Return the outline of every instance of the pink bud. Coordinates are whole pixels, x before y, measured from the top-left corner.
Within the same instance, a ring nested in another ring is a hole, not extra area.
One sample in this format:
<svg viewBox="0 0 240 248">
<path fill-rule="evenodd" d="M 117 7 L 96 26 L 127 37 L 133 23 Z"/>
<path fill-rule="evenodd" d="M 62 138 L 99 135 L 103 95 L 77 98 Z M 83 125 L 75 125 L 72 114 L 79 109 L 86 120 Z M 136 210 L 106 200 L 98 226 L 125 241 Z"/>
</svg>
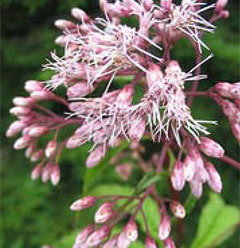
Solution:
<svg viewBox="0 0 240 248">
<path fill-rule="evenodd" d="M 180 203 L 176 201 L 172 201 L 170 204 L 170 208 L 173 214 L 178 218 L 183 219 L 185 217 L 186 213 L 183 205 Z"/>
<path fill-rule="evenodd" d="M 72 16 L 78 20 L 85 22 L 86 22 L 90 21 L 90 17 L 81 9 L 77 8 L 72 8 L 71 13 Z"/>
<path fill-rule="evenodd" d="M 219 15 L 222 19 L 227 19 L 230 15 L 229 11 L 225 10 L 224 10 L 220 12 Z"/>
<path fill-rule="evenodd" d="M 15 97 L 13 100 L 13 104 L 20 107 L 25 107 L 32 106 L 32 104 L 36 101 L 30 97 Z"/>
<path fill-rule="evenodd" d="M 41 150 L 34 152 L 31 156 L 31 160 L 32 162 L 36 162 L 36 161 L 40 160 L 43 155 L 44 151 L 42 150 Z"/>
<path fill-rule="evenodd" d="M 163 79 L 163 74 L 159 66 L 155 64 L 151 64 L 151 65 L 147 74 L 147 80 L 148 86 L 150 90 L 156 86 L 158 83 L 158 86 Z"/>
<path fill-rule="evenodd" d="M 45 152 L 46 157 L 50 158 L 55 152 L 57 148 L 57 142 L 54 140 L 52 140 L 48 142 L 46 147 Z"/>
<path fill-rule="evenodd" d="M 58 45 L 63 46 L 66 44 L 66 36 L 65 35 L 61 35 L 59 36 L 55 39 L 55 43 Z"/>
<path fill-rule="evenodd" d="M 160 239 L 160 240 L 164 240 L 167 239 L 171 231 L 171 222 L 170 217 L 166 214 L 168 213 L 163 213 L 162 212 L 161 217 L 160 223 L 158 231 L 158 235 Z"/>
<path fill-rule="evenodd" d="M 138 232 L 136 223 L 134 221 L 130 220 L 124 228 L 124 232 L 127 239 L 128 239 L 132 242 L 135 242 L 137 240 L 138 236 Z"/>
<path fill-rule="evenodd" d="M 232 122 L 230 122 L 233 133 L 236 139 L 240 142 L 240 123 Z"/>
<path fill-rule="evenodd" d="M 89 247 L 93 247 L 97 246 L 109 235 L 110 231 L 109 227 L 108 226 L 104 226 L 102 227 L 96 231 L 94 232 L 88 237 L 87 242 L 86 242 Z"/>
<path fill-rule="evenodd" d="M 31 97 L 34 98 L 34 99 L 39 101 L 44 100 L 49 100 L 54 98 L 54 94 L 52 92 L 45 90 L 39 90 L 41 91 L 37 91 L 31 92 Z"/>
<path fill-rule="evenodd" d="M 224 100 L 220 103 L 224 114 L 231 119 L 232 118 L 234 118 L 236 110 L 236 108 L 235 104 L 227 100 Z"/>
<path fill-rule="evenodd" d="M 163 241 L 164 245 L 164 248 L 175 248 L 176 247 L 174 242 L 172 238 L 170 237 L 167 238 L 167 239 Z"/>
<path fill-rule="evenodd" d="M 104 156 L 105 154 L 105 150 L 103 145 L 100 145 L 98 146 L 92 151 L 88 157 L 86 162 L 86 166 L 89 168 L 91 168 L 97 165 L 101 160 Z"/>
<path fill-rule="evenodd" d="M 31 141 L 31 138 L 28 136 L 24 136 L 15 141 L 14 145 L 14 149 L 18 150 L 23 149 L 27 147 Z"/>
<path fill-rule="evenodd" d="M 131 140 L 138 141 L 141 139 L 144 134 L 146 126 L 146 121 L 143 119 L 141 119 L 138 123 L 134 124 L 134 123 L 132 124 L 128 133 L 129 136 Z"/>
<path fill-rule="evenodd" d="M 82 145 L 86 142 L 87 142 L 88 139 L 86 137 L 79 135 L 74 135 L 70 137 L 67 141 L 66 146 L 68 149 L 72 149 L 78 147 Z"/>
<path fill-rule="evenodd" d="M 43 168 L 42 173 L 42 182 L 45 183 L 50 179 L 52 165 L 50 162 Z"/>
<path fill-rule="evenodd" d="M 157 248 L 156 242 L 154 241 L 155 240 L 150 237 L 147 237 L 146 239 L 146 243 L 145 244 L 146 248 Z"/>
<path fill-rule="evenodd" d="M 15 107 L 11 108 L 9 112 L 14 115 L 18 116 L 19 115 L 29 115 L 31 113 L 31 109 L 27 107 Z"/>
<path fill-rule="evenodd" d="M 200 142 L 201 142 L 199 146 L 200 150 L 206 154 L 208 156 L 213 157 L 220 158 L 224 156 L 224 149 L 217 143 L 209 138 L 205 137 L 200 137 Z"/>
<path fill-rule="evenodd" d="M 32 128 L 31 128 L 28 133 L 30 135 L 28 136 L 35 137 L 39 137 L 48 133 L 49 130 L 47 130 L 49 129 L 43 126 L 37 126 Z"/>
<path fill-rule="evenodd" d="M 40 81 L 30 80 L 26 82 L 25 83 L 25 90 L 30 93 L 36 91 L 41 91 L 43 89 L 43 85 Z"/>
<path fill-rule="evenodd" d="M 81 244 L 86 241 L 86 240 L 90 234 L 94 231 L 94 225 L 90 224 L 92 225 L 89 225 L 80 232 L 77 236 L 75 242 L 77 244 Z"/>
<path fill-rule="evenodd" d="M 177 191 L 181 191 L 183 188 L 185 184 L 185 180 L 184 175 L 183 166 L 182 162 L 176 162 L 173 169 L 171 176 L 171 181 L 173 188 Z"/>
<path fill-rule="evenodd" d="M 240 82 L 238 83 L 234 83 L 231 88 L 230 91 L 232 97 L 236 99 L 240 99 Z"/>
<path fill-rule="evenodd" d="M 224 97 L 228 97 L 231 98 L 231 95 L 230 90 L 232 87 L 233 86 L 229 83 L 225 82 L 221 82 L 217 83 L 214 87 L 214 88 L 218 94 L 219 94 Z"/>
<path fill-rule="evenodd" d="M 129 106 L 131 104 L 134 92 L 134 87 L 133 89 L 132 85 L 126 85 L 120 92 L 116 99 L 117 103 L 121 106 L 121 105 L 125 106 L 125 105 Z"/>
<path fill-rule="evenodd" d="M 195 162 L 195 171 L 194 178 L 191 180 L 197 181 L 201 183 L 203 183 L 207 182 L 208 178 L 208 174 L 204 166 L 204 163 L 200 153 L 195 147 L 191 152 L 192 152 L 193 159 Z"/>
<path fill-rule="evenodd" d="M 191 155 L 190 153 L 189 155 L 187 155 L 183 163 L 183 168 L 184 176 L 185 180 L 189 182 L 193 179 L 195 171 L 195 163 L 194 159 Z"/>
<path fill-rule="evenodd" d="M 190 182 L 190 186 L 192 194 L 197 198 L 200 198 L 202 194 L 203 189 L 202 184 L 202 183 L 196 180 L 194 180 Z"/>
<path fill-rule="evenodd" d="M 172 0 L 161 0 L 161 7 L 165 8 L 166 10 L 170 11 L 171 9 Z"/>
<path fill-rule="evenodd" d="M 25 152 L 25 156 L 26 158 L 30 158 L 33 153 L 34 153 L 35 149 L 35 144 L 34 143 L 30 143 L 28 146 L 28 147 Z"/>
<path fill-rule="evenodd" d="M 42 172 L 43 164 L 41 164 L 43 163 L 39 164 L 35 167 L 34 168 L 32 171 L 31 175 L 31 179 L 34 180 L 38 179 L 40 176 Z"/>
<path fill-rule="evenodd" d="M 51 171 L 50 178 L 53 185 L 55 186 L 59 183 L 60 179 L 60 169 L 58 165 L 56 163 L 53 167 L 52 165 Z"/>
<path fill-rule="evenodd" d="M 20 121 L 14 121 L 9 127 L 6 133 L 7 138 L 8 137 L 12 137 L 22 130 L 23 130 L 23 128 L 27 125 L 24 122 Z"/>
<path fill-rule="evenodd" d="M 106 203 L 102 204 L 95 214 L 95 223 L 103 223 L 110 219 L 113 213 L 113 209 L 114 203 L 112 202 L 104 202 Z"/>
<path fill-rule="evenodd" d="M 218 0 L 215 5 L 215 12 L 218 13 L 219 13 L 224 9 L 228 2 L 228 0 Z"/>
<path fill-rule="evenodd" d="M 131 243 L 131 240 L 130 240 L 126 237 L 125 232 L 123 232 L 119 235 L 117 243 L 117 247 L 126 248 L 128 248 Z"/>
<path fill-rule="evenodd" d="M 70 207 L 71 210 L 73 211 L 77 211 L 82 210 L 86 208 L 88 208 L 94 205 L 96 201 L 96 198 L 91 196 L 88 196 L 84 197 L 74 202 Z"/>
<path fill-rule="evenodd" d="M 120 177 L 124 180 L 130 179 L 129 178 L 131 174 L 132 169 L 132 165 L 130 164 L 121 164 L 123 165 L 118 165 L 116 168 L 116 172 L 119 173 Z"/>
<path fill-rule="evenodd" d="M 89 86 L 86 82 L 81 82 L 83 83 L 77 83 L 70 87 L 70 89 L 69 87 L 67 91 L 67 95 L 71 100 L 71 98 L 75 98 L 82 97 L 89 94 L 90 93 L 94 90 L 94 88 Z"/>
<path fill-rule="evenodd" d="M 222 182 L 221 178 L 219 174 L 215 168 L 214 165 L 209 162 L 207 162 L 206 161 L 205 166 L 209 175 L 208 184 L 216 193 L 220 193 L 222 190 Z"/>
<path fill-rule="evenodd" d="M 118 235 L 116 235 L 113 237 L 104 244 L 102 248 L 113 248 L 117 247 L 118 237 Z"/>
<path fill-rule="evenodd" d="M 61 19 L 57 20 L 56 19 L 55 23 L 54 23 L 57 28 L 65 30 L 63 29 L 72 29 L 76 27 L 76 23 L 75 25 L 73 22 L 65 20 L 59 20 Z"/>
<path fill-rule="evenodd" d="M 121 90 L 115 90 L 110 92 L 109 92 L 103 95 L 102 98 L 103 100 L 109 103 L 114 103 L 116 100 Z"/>
<path fill-rule="evenodd" d="M 146 10 L 150 10 L 154 3 L 153 0 L 143 0 L 143 5 Z"/>
</svg>

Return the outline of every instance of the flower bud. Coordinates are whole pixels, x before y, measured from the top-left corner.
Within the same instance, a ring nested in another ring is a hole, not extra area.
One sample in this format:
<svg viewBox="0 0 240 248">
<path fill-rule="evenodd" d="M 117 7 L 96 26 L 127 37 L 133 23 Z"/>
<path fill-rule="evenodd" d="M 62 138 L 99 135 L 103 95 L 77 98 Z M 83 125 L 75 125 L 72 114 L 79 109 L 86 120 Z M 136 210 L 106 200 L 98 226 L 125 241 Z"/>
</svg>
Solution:
<svg viewBox="0 0 240 248">
<path fill-rule="evenodd" d="M 50 178 L 52 165 L 50 162 L 43 168 L 42 173 L 42 178 L 41 178 L 43 183 L 46 183 Z"/>
<path fill-rule="evenodd" d="M 201 142 L 199 146 L 200 150 L 203 152 L 208 156 L 213 157 L 220 158 L 224 156 L 224 149 L 217 143 L 209 138 L 205 137 L 200 137 L 200 142 Z"/>
<path fill-rule="evenodd" d="M 9 112 L 14 115 L 18 116 L 19 115 L 29 115 L 31 113 L 31 109 L 27 107 L 15 107 L 11 108 Z"/>
<path fill-rule="evenodd" d="M 172 0 L 161 0 L 161 7 L 165 8 L 166 10 L 170 11 L 171 9 Z"/>
<path fill-rule="evenodd" d="M 234 83 L 231 88 L 230 91 L 231 96 L 236 99 L 240 99 L 240 82 L 238 83 Z"/>
<path fill-rule="evenodd" d="M 227 19 L 230 15 L 229 11 L 225 10 L 224 10 L 220 12 L 219 15 L 222 19 Z"/>
<path fill-rule="evenodd" d="M 103 223 L 110 219 L 113 213 L 113 209 L 114 203 L 112 202 L 104 202 L 106 203 L 102 204 L 95 214 L 95 223 Z"/>
<path fill-rule="evenodd" d="M 72 29 L 76 27 L 76 23 L 75 25 L 73 22 L 65 20 L 59 19 L 60 20 L 56 20 L 54 24 L 55 24 L 56 27 L 63 30 L 66 29 Z"/>
<path fill-rule="evenodd" d="M 171 224 L 170 217 L 166 214 L 168 213 L 163 213 L 162 212 L 161 217 L 159 228 L 158 231 L 158 235 L 160 239 L 160 240 L 164 240 L 167 239 L 171 231 Z"/>
<path fill-rule="evenodd" d="M 143 5 L 145 9 L 149 11 L 152 7 L 154 3 L 153 0 L 143 0 Z"/>
<path fill-rule="evenodd" d="M 218 13 L 222 12 L 226 5 L 227 5 L 228 1 L 229 0 L 218 0 L 215 5 L 215 12 Z"/>
<path fill-rule="evenodd" d="M 117 247 L 118 237 L 118 235 L 116 235 L 113 237 L 104 244 L 102 248 L 113 248 Z"/>
<path fill-rule="evenodd" d="M 128 180 L 131 174 L 132 169 L 132 165 L 127 163 L 128 164 L 123 164 L 119 165 L 116 167 L 116 171 L 120 176 L 123 180 Z"/>
<path fill-rule="evenodd" d="M 181 191 L 183 188 L 185 184 L 185 180 L 184 175 L 183 166 L 182 162 L 178 161 L 180 162 L 176 162 L 173 169 L 171 176 L 171 181 L 173 188 L 177 191 Z"/>
<path fill-rule="evenodd" d="M 13 104 L 19 107 L 25 107 L 32 106 L 32 104 L 36 101 L 32 98 L 30 97 L 15 97 L 13 100 Z"/>
<path fill-rule="evenodd" d="M 192 155 L 195 162 L 195 172 L 193 180 L 195 180 L 201 183 L 203 183 L 207 182 L 208 178 L 208 174 L 204 166 L 204 164 L 203 160 L 199 151 L 195 148 L 196 149 L 192 150 Z"/>
<path fill-rule="evenodd" d="M 88 139 L 86 137 L 79 135 L 74 135 L 70 137 L 67 141 L 66 146 L 68 149 L 72 149 L 80 146 L 87 142 Z"/>
<path fill-rule="evenodd" d="M 226 97 L 231 98 L 231 94 L 230 91 L 232 87 L 233 86 L 229 83 L 225 82 L 221 82 L 217 83 L 214 87 L 214 88 L 218 94 L 224 97 Z"/>
<path fill-rule="evenodd" d="M 59 36 L 55 39 L 55 43 L 58 45 L 63 46 L 66 44 L 66 40 L 67 40 L 65 35 L 61 35 Z"/>
<path fill-rule="evenodd" d="M 185 217 L 186 213 L 183 205 L 176 201 L 172 201 L 170 204 L 170 208 L 173 214 L 178 218 L 183 219 Z"/>
<path fill-rule="evenodd" d="M 235 137 L 238 141 L 239 143 L 240 141 L 240 123 L 232 122 L 230 122 L 233 133 Z"/>
<path fill-rule="evenodd" d="M 28 136 L 24 136 L 16 140 L 13 147 L 14 147 L 14 149 L 18 150 L 23 149 L 27 147 L 31 141 L 31 138 Z"/>
<path fill-rule="evenodd" d="M 214 165 L 209 162 L 206 162 L 205 165 L 207 171 L 209 175 L 208 184 L 212 190 L 213 190 L 217 193 L 220 193 L 222 190 L 222 182 L 221 178 L 219 174 L 215 168 Z"/>
<path fill-rule="evenodd" d="M 89 168 L 91 168 L 97 165 L 101 160 L 104 157 L 105 153 L 104 146 L 102 145 L 97 146 L 93 151 L 92 151 L 88 157 L 86 162 L 86 166 Z"/>
<path fill-rule="evenodd" d="M 145 247 L 148 248 L 157 248 L 156 242 L 154 241 L 155 240 L 150 237 L 148 237 L 146 238 Z"/>
<path fill-rule="evenodd" d="M 124 231 L 126 238 L 130 240 L 131 242 L 135 242 L 137 240 L 138 236 L 137 226 L 135 222 L 131 220 L 130 220 L 124 228 Z"/>
<path fill-rule="evenodd" d="M 50 158 L 55 152 L 57 148 L 57 142 L 54 140 L 52 140 L 48 142 L 46 147 L 45 152 L 46 157 Z"/>
<path fill-rule="evenodd" d="M 12 137 L 21 131 L 26 125 L 24 122 L 20 121 L 14 121 L 9 127 L 6 133 L 7 138 L 8 137 Z"/>
<path fill-rule="evenodd" d="M 130 106 L 130 104 L 131 104 L 134 92 L 134 87 L 133 89 L 132 85 L 126 85 L 120 92 L 118 96 L 117 97 L 116 101 L 119 106 Z"/>
<path fill-rule="evenodd" d="M 28 133 L 30 135 L 28 136 L 35 137 L 39 137 L 48 133 L 49 130 L 47 130 L 49 129 L 43 126 L 37 126 L 32 128 L 31 128 Z"/>
<path fill-rule="evenodd" d="M 52 165 L 51 171 L 50 178 L 53 185 L 55 186 L 59 183 L 60 179 L 60 169 L 58 165 L 56 163 L 53 167 Z"/>
<path fill-rule="evenodd" d="M 40 160 L 43 155 L 44 151 L 42 150 L 41 150 L 34 152 L 31 156 L 31 160 L 32 162 L 36 162 L 36 161 Z"/>
<path fill-rule="evenodd" d="M 189 182 L 193 179 L 195 171 L 195 163 L 194 158 L 190 155 L 192 154 L 188 154 L 184 160 L 183 165 L 183 167 L 184 177 L 187 182 Z"/>
<path fill-rule="evenodd" d="M 150 92 L 157 84 L 161 84 L 159 83 L 161 82 L 163 78 L 163 74 L 159 66 L 155 64 L 151 64 L 151 65 L 148 71 L 147 76 L 147 82 Z"/>
<path fill-rule="evenodd" d="M 28 147 L 25 151 L 25 156 L 26 158 L 30 158 L 33 153 L 34 153 L 35 149 L 35 144 L 34 143 L 30 143 L 28 146 Z"/>
<path fill-rule="evenodd" d="M 88 238 L 86 244 L 90 247 L 94 247 L 98 245 L 109 235 L 110 231 L 109 227 L 108 226 L 104 226 L 102 227 L 91 234 Z"/>
<path fill-rule="evenodd" d="M 231 119 L 234 118 L 236 110 L 237 110 L 235 104 L 227 100 L 223 100 L 220 104 L 222 108 L 223 113 L 229 118 Z"/>
<path fill-rule="evenodd" d="M 192 194 L 197 198 L 200 198 L 202 194 L 203 188 L 202 183 L 196 180 L 192 180 L 190 183 L 190 186 Z"/>
<path fill-rule="evenodd" d="M 94 225 L 90 224 L 92 225 L 89 225 L 80 232 L 77 236 L 75 242 L 77 244 L 81 244 L 86 241 L 86 240 L 90 234 L 94 231 Z"/>
<path fill-rule="evenodd" d="M 86 82 L 81 82 L 83 83 L 77 83 L 72 86 L 68 88 L 67 93 L 68 98 L 73 99 L 71 98 L 76 98 L 85 96 L 92 92 L 94 89 L 94 88 L 89 86 Z"/>
<path fill-rule="evenodd" d="M 138 123 L 134 125 L 135 124 L 131 125 L 130 129 L 128 133 L 130 139 L 135 141 L 139 141 L 142 137 L 144 134 L 146 126 L 146 121 L 143 119 L 141 119 Z"/>
<path fill-rule="evenodd" d="M 78 20 L 83 22 L 87 22 L 90 21 L 90 17 L 81 9 L 77 8 L 72 8 L 71 13 L 72 16 Z"/>
<path fill-rule="evenodd" d="M 38 91 L 31 92 L 31 94 L 30 94 L 33 99 L 34 97 L 34 99 L 39 101 L 44 100 L 49 100 L 54 98 L 54 94 L 52 92 L 45 90 L 42 90 Z"/>
<path fill-rule="evenodd" d="M 42 172 L 43 166 L 42 162 L 41 164 L 39 164 L 36 166 L 34 168 L 31 173 L 31 179 L 34 180 L 38 179 L 40 176 Z"/>
<path fill-rule="evenodd" d="M 43 85 L 40 81 L 30 80 L 26 82 L 25 83 L 25 90 L 30 93 L 36 91 L 41 91 L 43 89 Z"/>
<path fill-rule="evenodd" d="M 82 210 L 86 208 L 88 208 L 94 205 L 96 201 L 96 198 L 91 196 L 88 196 L 84 197 L 74 202 L 70 207 L 71 210 L 73 211 L 77 211 Z"/>
<path fill-rule="evenodd" d="M 164 248 L 175 248 L 176 247 L 174 242 L 172 238 L 170 237 L 169 237 L 163 241 L 164 245 Z"/>
<path fill-rule="evenodd" d="M 122 232 L 119 236 L 117 242 L 117 247 L 126 248 L 128 248 L 130 246 L 131 242 L 131 240 L 130 240 L 126 237 L 125 232 Z"/>
</svg>

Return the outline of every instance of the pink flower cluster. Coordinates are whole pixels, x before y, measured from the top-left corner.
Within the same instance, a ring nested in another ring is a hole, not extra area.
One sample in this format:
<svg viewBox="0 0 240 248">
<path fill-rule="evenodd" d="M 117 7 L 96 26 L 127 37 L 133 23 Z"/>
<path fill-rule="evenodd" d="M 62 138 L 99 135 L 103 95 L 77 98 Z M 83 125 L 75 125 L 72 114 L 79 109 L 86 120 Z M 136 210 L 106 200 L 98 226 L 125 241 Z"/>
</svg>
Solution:
<svg viewBox="0 0 240 248">
<path fill-rule="evenodd" d="M 120 0 L 110 3 L 106 0 L 99 0 L 100 5 L 105 17 L 92 19 L 81 9 L 73 8 L 71 14 L 77 21 L 59 20 L 55 22 L 56 27 L 62 30 L 62 34 L 56 39 L 56 43 L 64 48 L 64 55 L 59 57 L 55 52 L 51 52 L 51 58 L 44 66 L 44 70 L 52 70 L 55 74 L 46 82 L 34 81 L 26 81 L 25 90 L 30 96 L 13 98 L 14 107 L 9 111 L 19 119 L 12 123 L 7 131 L 6 136 L 11 137 L 21 132 L 21 136 L 13 145 L 16 150 L 27 148 L 25 155 L 33 162 L 40 161 L 32 172 L 32 179 L 42 178 L 43 182 L 52 181 L 53 185 L 58 184 L 60 177 L 59 158 L 63 148 L 73 149 L 89 142 L 93 144 L 85 165 L 90 168 L 96 166 L 111 148 L 117 146 L 124 140 L 128 140 L 133 156 L 143 173 L 152 172 L 161 173 L 169 160 L 168 150 L 176 156 L 175 163 L 167 168 L 171 174 L 170 179 L 173 192 L 181 191 L 188 181 L 193 195 L 198 198 L 202 195 L 204 183 L 208 183 L 209 187 L 219 194 L 223 188 L 220 176 L 208 157 L 218 158 L 240 169 L 240 164 L 225 155 L 222 146 L 206 136 L 210 134 L 204 124 L 216 124 L 215 121 L 193 119 L 191 108 L 192 99 L 196 96 L 211 97 L 222 109 L 229 122 L 236 139 L 240 142 L 240 83 L 219 82 L 207 91 L 201 92 L 197 90 L 198 82 L 207 76 L 200 74 L 200 66 L 213 56 L 212 55 L 201 61 L 203 49 L 209 49 L 202 39 L 205 32 L 214 32 L 214 22 L 221 18 L 227 18 L 229 14 L 225 7 L 228 0 L 219 0 L 214 4 L 209 5 L 200 0 L 182 0 L 179 5 L 170 0 L 162 0 L 157 5 L 151 0 Z M 158 242 L 163 242 L 165 248 L 172 248 L 176 246 L 170 235 L 171 229 L 171 219 L 168 209 L 178 218 L 184 218 L 186 213 L 183 205 L 176 199 L 167 199 L 158 195 L 156 185 L 152 184 L 139 194 L 132 196 L 83 197 L 72 204 L 71 210 L 76 211 L 91 207 L 101 200 L 105 200 L 95 214 L 95 223 L 86 227 L 77 237 L 73 248 L 97 247 L 112 248 L 117 247 L 122 248 L 127 247 L 138 239 L 137 215 L 141 214 L 145 222 L 147 248 L 156 248 Z M 183 37 L 187 38 L 195 50 L 197 62 L 190 71 L 184 72 L 178 61 L 171 58 L 171 48 Z M 161 217 L 158 234 L 159 241 L 155 241 L 149 231 L 146 217 L 142 207 L 146 198 L 151 196 L 156 201 Z M 153 154 L 149 162 L 142 158 L 141 153 L 145 149 L 140 142 L 143 137 L 162 145 L 161 154 Z M 130 162 L 120 162 L 121 158 L 127 154 L 125 150 L 114 158 L 117 173 L 125 180 L 129 179 L 133 166 Z M 110 236 L 113 228 L 117 223 L 126 218 L 130 218 L 120 233 Z M 123 17 L 134 17 L 137 22 L 136 26 L 128 26 L 121 21 Z M 63 139 L 59 134 L 69 126 L 74 127 L 74 132 L 68 132 L 68 137 Z M 124 78 L 128 81 L 120 88 L 116 87 L 115 82 Z M 100 84 L 104 86 L 104 92 L 98 96 L 96 90 Z M 203 18 L 202 13 L 213 11 L 212 16 L 208 19 Z M 135 97 L 141 87 L 143 93 L 136 103 Z M 186 83 L 193 81 L 192 90 L 186 90 Z M 59 96 L 55 90 L 60 87 L 64 93 Z M 48 108 L 45 102 L 51 103 L 52 109 Z M 127 201 L 119 207 L 120 200 Z"/>
</svg>

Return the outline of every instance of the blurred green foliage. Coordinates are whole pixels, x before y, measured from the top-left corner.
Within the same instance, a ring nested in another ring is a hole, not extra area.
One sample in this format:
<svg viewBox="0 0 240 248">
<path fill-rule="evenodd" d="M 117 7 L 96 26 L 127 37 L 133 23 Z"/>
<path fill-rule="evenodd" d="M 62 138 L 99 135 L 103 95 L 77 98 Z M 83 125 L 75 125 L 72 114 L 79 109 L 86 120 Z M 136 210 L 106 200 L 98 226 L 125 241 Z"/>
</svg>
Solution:
<svg viewBox="0 0 240 248">
<path fill-rule="evenodd" d="M 138 183 L 142 176 L 137 170 L 128 183 L 122 181 L 115 173 L 109 161 L 116 151 L 111 151 L 99 167 L 89 170 L 85 170 L 85 162 L 89 145 L 84 146 L 73 151 L 65 151 L 61 158 L 62 179 L 60 185 L 55 188 L 53 186 L 31 181 L 29 176 L 32 166 L 30 162 L 24 158 L 23 152 L 13 151 L 12 147 L 13 141 L 5 138 L 4 134 L 8 126 L 14 118 L 8 114 L 8 110 L 11 106 L 11 99 L 17 95 L 24 95 L 23 84 L 28 79 L 46 79 L 50 74 L 41 72 L 40 65 L 44 63 L 51 50 L 58 49 L 53 42 L 58 32 L 53 26 L 54 20 L 58 18 L 70 18 L 70 9 L 75 6 L 83 8 L 93 16 L 100 14 L 96 0 L 43 0 L 39 1 L 25 0 L 1 0 L 2 15 L 1 58 L 1 118 L 1 230 L 0 247 L 5 248 L 32 248 L 39 247 L 44 244 L 54 244 L 59 248 L 71 247 L 72 243 L 77 232 L 83 226 L 92 221 L 94 208 L 77 214 L 69 212 L 69 205 L 84 193 L 106 194 L 113 189 L 121 194 L 129 194 Z M 210 234 L 218 219 L 221 225 L 217 231 L 225 238 L 220 241 L 226 241 L 218 247 L 225 248 L 234 248 L 239 247 L 239 230 L 229 239 L 225 239 L 230 232 L 224 228 L 232 226 L 238 218 L 236 211 L 239 206 L 239 173 L 229 166 L 218 161 L 213 160 L 222 175 L 224 187 L 222 197 L 227 205 L 227 208 L 220 197 L 211 195 L 208 202 L 209 189 L 205 188 L 204 195 L 196 204 L 187 203 L 195 207 L 184 223 L 183 247 L 215 247 L 216 243 L 205 246 L 201 246 L 198 242 L 205 244 L 202 237 L 203 226 L 207 226 L 206 220 L 211 222 L 209 229 Z M 204 90 L 220 80 L 233 82 L 239 80 L 239 58 L 240 54 L 239 41 L 239 1 L 230 1 L 229 7 L 231 15 L 229 19 L 218 22 L 215 36 L 210 34 L 205 37 L 215 56 L 215 57 L 204 66 L 203 72 L 209 75 L 209 78 L 201 83 L 200 87 Z M 232 137 L 227 121 L 213 101 L 207 99 L 201 100 L 197 97 L 194 106 L 193 115 L 199 119 L 212 119 L 220 121 L 218 126 L 209 127 L 215 139 L 225 146 L 227 154 L 239 160 L 239 148 L 236 142 Z M 183 67 L 187 70 L 193 67 L 193 53 L 186 40 L 179 42 L 173 52 L 173 58 L 179 59 Z M 159 217 L 153 202 L 149 198 L 144 205 L 151 227 L 156 236 L 156 227 Z M 159 151 L 159 146 L 143 142 L 149 148 L 144 156 L 147 158 L 152 150 Z M 159 192 L 166 194 L 167 182 L 159 181 Z M 132 246 L 139 248 L 144 247 L 141 242 L 145 239 L 142 234 L 139 242 Z M 189 189 L 185 189 L 182 195 L 182 201 L 187 198 Z M 142 220 L 138 219 L 142 233 L 144 230 Z M 216 231 L 209 239 L 215 240 Z"/>
</svg>

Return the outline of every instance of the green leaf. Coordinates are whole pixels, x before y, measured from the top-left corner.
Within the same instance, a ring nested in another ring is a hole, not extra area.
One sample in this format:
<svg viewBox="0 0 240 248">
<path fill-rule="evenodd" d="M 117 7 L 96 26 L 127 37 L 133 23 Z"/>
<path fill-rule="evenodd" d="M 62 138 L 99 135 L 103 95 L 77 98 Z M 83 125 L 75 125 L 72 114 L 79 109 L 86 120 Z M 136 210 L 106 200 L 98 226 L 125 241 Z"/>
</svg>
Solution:
<svg viewBox="0 0 240 248">
<path fill-rule="evenodd" d="M 77 235 L 79 231 L 74 231 L 69 234 L 65 236 L 59 241 L 54 244 L 55 246 L 53 247 L 61 248 L 72 247 L 76 238 Z"/>
<path fill-rule="evenodd" d="M 161 180 L 169 177 L 169 172 L 165 171 L 158 174 L 157 174 L 154 172 L 150 172 L 145 174 L 145 175 L 140 181 L 136 189 L 136 193 L 138 194 L 140 193 L 147 188 L 152 184 L 153 184 Z"/>
<path fill-rule="evenodd" d="M 212 193 L 209 200 L 207 204 L 204 208 L 200 217 L 198 229 L 196 237 L 192 244 L 191 248 L 206 248 L 215 247 L 220 244 L 225 240 L 231 235 L 232 235 L 237 226 L 240 221 L 240 214 L 238 208 L 233 206 L 227 205 L 224 203 L 220 196 Z"/>
<path fill-rule="evenodd" d="M 112 194 L 116 195 L 120 195 L 131 196 L 132 195 L 134 191 L 131 187 L 123 185 L 117 184 L 105 184 L 103 185 L 99 185 L 93 189 L 92 189 L 90 193 L 95 196 L 108 195 L 112 195 Z"/>
</svg>

